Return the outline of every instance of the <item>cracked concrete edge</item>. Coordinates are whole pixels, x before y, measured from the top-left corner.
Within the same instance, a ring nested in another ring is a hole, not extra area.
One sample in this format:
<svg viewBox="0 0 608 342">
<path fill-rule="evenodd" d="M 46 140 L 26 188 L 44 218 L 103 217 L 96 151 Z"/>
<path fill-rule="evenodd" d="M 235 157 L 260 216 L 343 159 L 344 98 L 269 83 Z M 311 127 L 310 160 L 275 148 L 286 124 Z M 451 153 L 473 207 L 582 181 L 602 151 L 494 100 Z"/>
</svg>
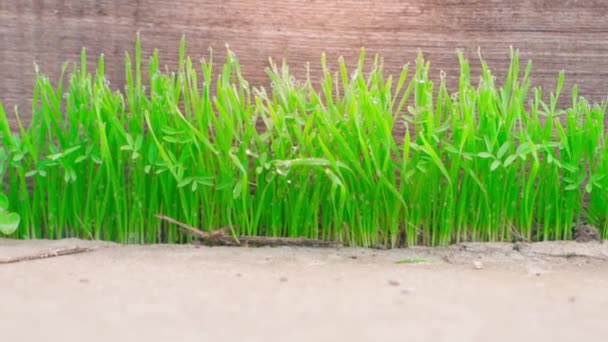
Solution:
<svg viewBox="0 0 608 342">
<path fill-rule="evenodd" d="M 469 263 L 473 260 L 480 260 L 486 262 L 501 262 L 534 261 L 552 259 L 569 259 L 584 258 L 604 261 L 608 261 L 608 244 L 596 242 L 580 243 L 573 241 L 551 241 L 549 242 L 534 242 L 530 243 L 526 242 L 506 243 L 465 243 L 448 247 L 444 253 L 443 259 L 448 262 L 457 264 L 462 263 Z"/>
</svg>

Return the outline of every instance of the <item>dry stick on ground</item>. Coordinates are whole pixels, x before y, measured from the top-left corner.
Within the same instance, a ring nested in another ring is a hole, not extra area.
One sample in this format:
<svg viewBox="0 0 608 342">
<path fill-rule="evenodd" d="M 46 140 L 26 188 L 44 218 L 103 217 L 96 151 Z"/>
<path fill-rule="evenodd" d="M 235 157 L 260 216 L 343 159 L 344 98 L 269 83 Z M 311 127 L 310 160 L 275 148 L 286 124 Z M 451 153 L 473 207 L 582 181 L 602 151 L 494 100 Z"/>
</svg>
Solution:
<svg viewBox="0 0 608 342">
<path fill-rule="evenodd" d="M 169 217 L 162 215 L 155 215 L 158 218 L 174 224 L 181 228 L 182 230 L 196 238 L 203 244 L 208 245 L 235 246 L 252 246 L 256 247 L 271 246 L 273 247 L 278 246 L 322 247 L 340 247 L 343 245 L 338 242 L 325 241 L 312 239 L 302 238 L 269 237 L 255 236 L 235 236 L 231 235 L 232 231 L 230 227 L 225 227 L 209 233 L 205 232 Z"/>
<path fill-rule="evenodd" d="M 510 231 L 514 236 L 520 240 L 520 241 L 531 242 L 529 239 L 525 238 L 522 234 L 518 232 L 512 224 L 508 224 L 508 227 Z"/>
<path fill-rule="evenodd" d="M 0 259 L 0 264 L 18 263 L 19 262 L 35 260 L 44 259 L 54 257 L 69 255 L 87 252 L 94 250 L 92 248 L 78 247 L 68 247 L 66 248 L 58 249 L 52 251 L 29 255 L 20 256 L 11 258 L 4 259 Z"/>
<path fill-rule="evenodd" d="M 219 236 L 224 236 L 232 232 L 230 227 L 225 227 L 208 233 L 194 227 L 181 222 L 174 219 L 170 217 L 162 215 L 156 215 L 157 218 L 161 219 L 174 224 L 181 228 L 186 232 L 191 235 L 201 240 L 206 239 L 212 239 Z"/>
</svg>

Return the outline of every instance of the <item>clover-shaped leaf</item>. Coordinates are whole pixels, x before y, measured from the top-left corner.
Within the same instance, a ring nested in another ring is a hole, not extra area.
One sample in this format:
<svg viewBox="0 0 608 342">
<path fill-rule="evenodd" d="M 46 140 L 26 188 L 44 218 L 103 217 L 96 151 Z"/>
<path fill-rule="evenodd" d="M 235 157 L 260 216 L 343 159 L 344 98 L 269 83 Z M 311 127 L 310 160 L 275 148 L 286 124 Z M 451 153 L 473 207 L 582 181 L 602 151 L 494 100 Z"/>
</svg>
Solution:
<svg viewBox="0 0 608 342">
<path fill-rule="evenodd" d="M 16 213 L 0 212 L 0 233 L 7 235 L 14 233 L 17 229 L 19 225 L 20 221 L 20 216 Z"/>
<path fill-rule="evenodd" d="M 16 213 L 8 212 L 9 202 L 8 197 L 0 192 L 0 233 L 7 235 L 14 233 L 17 229 L 20 222 L 20 216 Z"/>
</svg>

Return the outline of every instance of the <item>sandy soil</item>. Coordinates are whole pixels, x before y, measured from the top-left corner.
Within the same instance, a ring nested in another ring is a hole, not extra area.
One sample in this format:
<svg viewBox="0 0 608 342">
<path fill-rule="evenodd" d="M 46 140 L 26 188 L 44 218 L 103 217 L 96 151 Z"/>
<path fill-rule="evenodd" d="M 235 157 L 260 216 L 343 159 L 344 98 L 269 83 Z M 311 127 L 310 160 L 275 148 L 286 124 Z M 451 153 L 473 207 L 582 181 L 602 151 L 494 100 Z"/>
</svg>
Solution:
<svg viewBox="0 0 608 342">
<path fill-rule="evenodd" d="M 0 240 L 0 263 L 11 258 L 72 246 L 94 247 L 92 252 L 10 264 L 0 264 L 0 335 L 3 341 L 355 341 L 608 341 L 608 244 L 545 243 L 535 244 L 469 244 L 437 249 L 419 248 L 387 251 L 356 249 L 252 248 L 214 248 L 191 246 L 128 246 L 73 240 L 51 241 L 22 241 Z"/>
</svg>

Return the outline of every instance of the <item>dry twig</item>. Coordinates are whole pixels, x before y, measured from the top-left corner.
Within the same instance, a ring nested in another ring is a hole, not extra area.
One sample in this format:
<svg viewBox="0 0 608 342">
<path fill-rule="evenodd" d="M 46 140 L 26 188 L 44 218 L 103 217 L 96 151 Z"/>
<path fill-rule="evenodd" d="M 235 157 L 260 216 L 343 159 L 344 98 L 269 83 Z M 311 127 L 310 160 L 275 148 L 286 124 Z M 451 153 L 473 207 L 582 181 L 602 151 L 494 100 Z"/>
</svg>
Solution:
<svg viewBox="0 0 608 342">
<path fill-rule="evenodd" d="M 312 239 L 302 238 L 269 237 L 255 236 L 233 236 L 231 227 L 225 227 L 208 233 L 164 215 L 156 215 L 156 217 L 178 226 L 185 232 L 198 239 L 199 242 L 205 245 L 226 246 L 251 246 L 255 247 L 272 246 L 272 247 L 279 246 L 330 247 L 340 247 L 343 245 L 338 242 L 325 241 Z"/>
<path fill-rule="evenodd" d="M 76 254 L 80 253 L 89 252 L 93 250 L 92 248 L 78 247 L 70 247 L 54 250 L 49 252 L 45 252 L 36 254 L 20 256 L 11 258 L 4 259 L 0 259 L 0 264 L 5 264 L 16 263 L 26 261 L 36 260 L 68 255 Z"/>
</svg>

